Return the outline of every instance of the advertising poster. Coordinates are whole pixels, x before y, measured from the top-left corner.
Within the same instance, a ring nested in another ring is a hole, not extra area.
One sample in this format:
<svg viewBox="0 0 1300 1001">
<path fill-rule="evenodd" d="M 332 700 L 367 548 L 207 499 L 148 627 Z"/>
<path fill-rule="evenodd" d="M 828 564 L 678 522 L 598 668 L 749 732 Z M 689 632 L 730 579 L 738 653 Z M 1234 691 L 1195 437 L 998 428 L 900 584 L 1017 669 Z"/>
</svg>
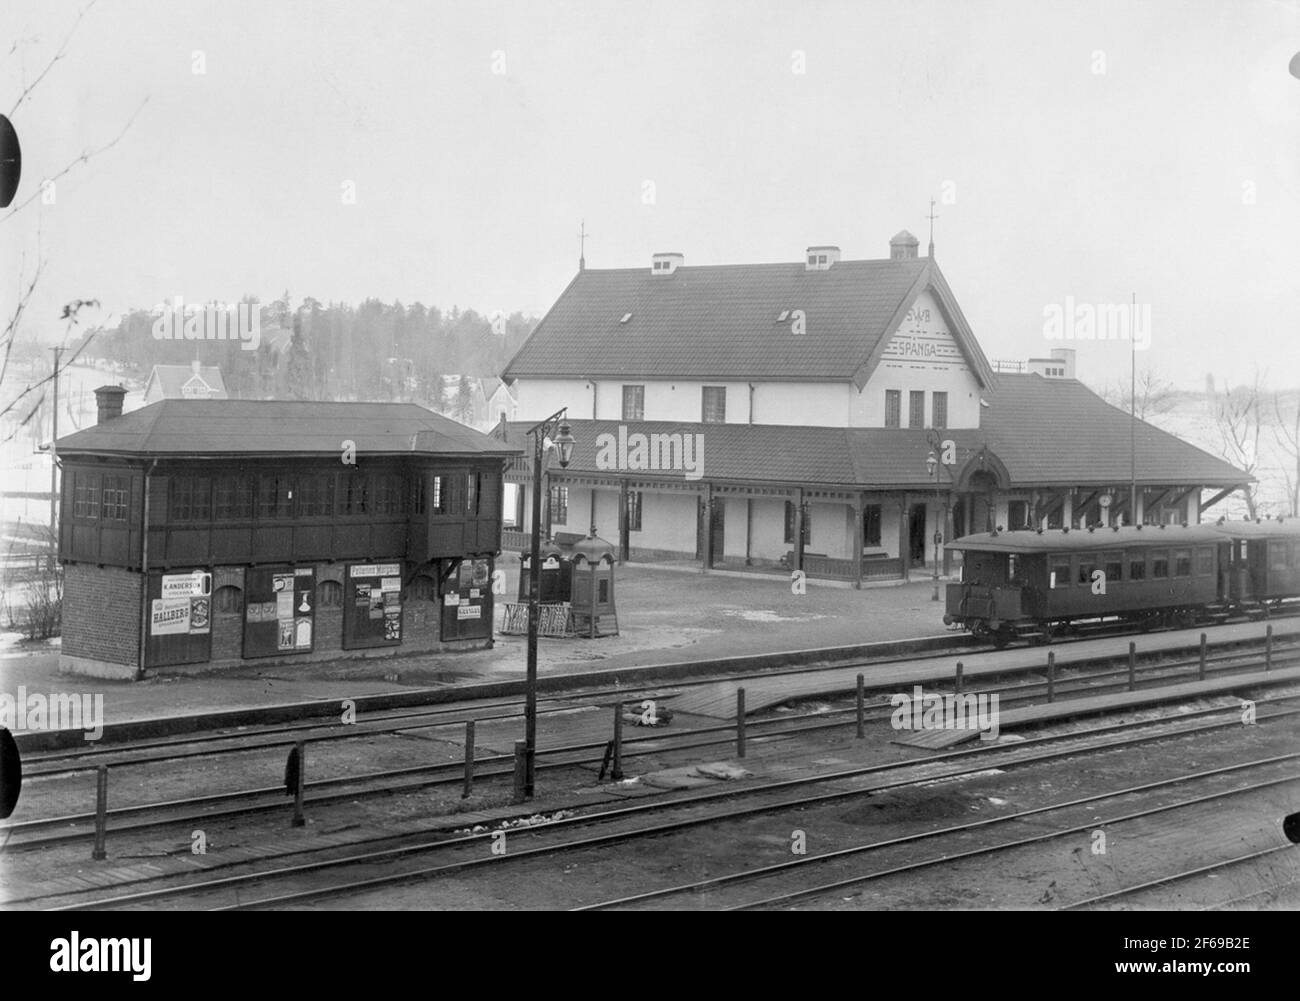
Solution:
<svg viewBox="0 0 1300 1001">
<path fill-rule="evenodd" d="M 400 645 L 402 637 L 402 566 L 398 563 L 369 563 L 349 565 L 344 602 L 344 649 Z"/>
<path fill-rule="evenodd" d="M 307 652 L 313 650 L 315 593 L 315 573 L 313 568 L 257 568 L 248 570 L 245 577 L 246 591 L 244 635 L 244 657 L 255 657 Z"/>
</svg>

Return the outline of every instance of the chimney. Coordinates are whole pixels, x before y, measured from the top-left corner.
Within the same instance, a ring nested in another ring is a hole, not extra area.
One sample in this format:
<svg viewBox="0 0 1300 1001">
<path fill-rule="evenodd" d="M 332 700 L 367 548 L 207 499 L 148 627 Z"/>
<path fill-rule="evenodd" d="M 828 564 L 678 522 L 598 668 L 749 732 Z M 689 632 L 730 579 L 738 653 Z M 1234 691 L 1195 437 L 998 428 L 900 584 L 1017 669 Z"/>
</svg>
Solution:
<svg viewBox="0 0 1300 1001">
<path fill-rule="evenodd" d="M 896 260 L 918 259 L 919 239 L 904 229 L 894 236 L 890 242 L 890 260 Z"/>
<path fill-rule="evenodd" d="M 97 424 L 101 425 L 121 415 L 123 410 L 123 401 L 127 391 L 121 386 L 104 385 L 94 390 L 97 407 Z"/>
<path fill-rule="evenodd" d="M 841 252 L 838 246 L 825 245 L 827 246 L 812 246 L 807 248 L 806 252 L 805 267 L 806 271 L 828 270 L 840 260 Z"/>
<path fill-rule="evenodd" d="M 664 276 L 673 274 L 677 268 L 684 264 L 684 255 L 676 252 L 653 253 L 651 273 L 655 276 Z"/>
</svg>

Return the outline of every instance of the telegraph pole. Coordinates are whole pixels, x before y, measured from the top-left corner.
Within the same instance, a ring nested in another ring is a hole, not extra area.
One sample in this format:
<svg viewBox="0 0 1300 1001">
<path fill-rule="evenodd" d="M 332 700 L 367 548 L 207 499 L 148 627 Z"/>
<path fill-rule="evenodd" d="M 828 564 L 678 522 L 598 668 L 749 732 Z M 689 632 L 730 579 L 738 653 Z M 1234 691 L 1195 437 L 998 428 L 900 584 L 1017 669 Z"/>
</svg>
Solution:
<svg viewBox="0 0 1300 1001">
<path fill-rule="evenodd" d="M 1134 291 L 1132 295 L 1132 311 L 1130 331 L 1131 375 L 1130 402 L 1131 415 L 1130 424 L 1130 453 L 1131 479 L 1129 517 L 1137 525 L 1136 456 L 1135 442 L 1136 422 L 1136 407 L 1135 378 L 1136 362 L 1135 339 L 1137 315 L 1136 310 L 1136 296 Z"/>
<path fill-rule="evenodd" d="M 56 504 L 58 495 L 57 484 L 57 474 L 58 470 L 56 444 L 58 433 L 59 388 L 59 364 L 62 351 L 61 347 L 51 348 L 54 356 L 53 385 L 52 435 L 50 445 L 51 475 L 50 522 L 52 532 L 57 533 L 58 528 L 56 518 Z"/>
</svg>

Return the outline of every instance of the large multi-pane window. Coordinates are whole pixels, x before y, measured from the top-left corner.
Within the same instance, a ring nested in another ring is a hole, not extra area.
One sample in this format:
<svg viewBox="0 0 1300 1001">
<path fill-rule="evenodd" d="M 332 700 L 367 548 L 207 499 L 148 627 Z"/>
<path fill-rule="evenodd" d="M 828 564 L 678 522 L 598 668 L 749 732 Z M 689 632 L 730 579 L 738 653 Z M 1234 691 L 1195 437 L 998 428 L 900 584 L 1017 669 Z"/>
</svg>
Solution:
<svg viewBox="0 0 1300 1001">
<path fill-rule="evenodd" d="M 886 390 L 885 409 L 885 428 L 901 428 L 901 390 Z"/>
<path fill-rule="evenodd" d="M 73 513 L 75 517 L 95 519 L 99 517 L 99 476 L 77 471 L 75 476 Z"/>
<path fill-rule="evenodd" d="M 425 483 L 423 475 L 418 473 L 411 476 L 409 483 L 409 509 L 412 514 L 421 515 L 425 513 Z"/>
<path fill-rule="evenodd" d="M 207 521 L 211 515 L 211 478 L 204 476 L 177 476 L 172 479 L 170 516 L 171 521 Z"/>
<path fill-rule="evenodd" d="M 946 429 L 948 421 L 948 392 L 937 391 L 932 394 L 932 426 L 937 429 Z"/>
<path fill-rule="evenodd" d="M 283 474 L 263 474 L 259 476 L 257 506 L 259 519 L 271 520 L 291 517 L 291 500 L 290 496 L 291 484 L 289 477 Z"/>
<path fill-rule="evenodd" d="M 252 481 L 247 475 L 223 475 L 217 478 L 214 487 L 214 507 L 216 520 L 221 523 L 250 519 L 252 515 Z"/>
<path fill-rule="evenodd" d="M 726 387 L 704 386 L 702 393 L 702 421 L 708 423 L 725 423 L 726 417 Z"/>
<path fill-rule="evenodd" d="M 909 391 L 909 428 L 918 429 L 924 427 L 924 407 L 925 395 L 924 391 Z"/>
<path fill-rule="evenodd" d="M 106 521 L 127 521 L 129 482 L 127 476 L 117 475 L 105 475 L 103 479 L 102 498 L 102 510 L 101 517 Z"/>
<path fill-rule="evenodd" d="M 480 483 L 480 473 L 472 472 L 466 475 L 466 512 L 468 516 L 475 517 L 479 515 Z"/>
<path fill-rule="evenodd" d="M 371 506 L 371 513 L 382 515 L 391 515 L 400 513 L 401 509 L 402 489 L 402 480 L 397 474 L 389 473 L 382 473 L 375 476 L 373 480 L 373 494 Z"/>
<path fill-rule="evenodd" d="M 437 515 L 445 515 L 449 513 L 448 502 L 448 491 L 444 475 L 434 475 L 431 482 L 431 502 L 432 512 Z"/>
<path fill-rule="evenodd" d="M 354 472 L 344 477 L 343 500 L 345 513 L 353 517 L 369 513 L 369 490 L 368 478 L 363 474 Z"/>
<path fill-rule="evenodd" d="M 644 420 L 644 385 L 623 385 L 622 390 L 622 419 L 626 421 L 639 421 Z"/>
<path fill-rule="evenodd" d="M 568 504 L 568 486 L 556 485 L 550 488 L 550 519 L 552 523 L 567 524 L 568 518 L 567 508 Z"/>
<path fill-rule="evenodd" d="M 334 474 L 306 474 L 298 477 L 294 493 L 298 515 L 302 517 L 319 517 L 332 516 L 334 512 Z"/>
</svg>

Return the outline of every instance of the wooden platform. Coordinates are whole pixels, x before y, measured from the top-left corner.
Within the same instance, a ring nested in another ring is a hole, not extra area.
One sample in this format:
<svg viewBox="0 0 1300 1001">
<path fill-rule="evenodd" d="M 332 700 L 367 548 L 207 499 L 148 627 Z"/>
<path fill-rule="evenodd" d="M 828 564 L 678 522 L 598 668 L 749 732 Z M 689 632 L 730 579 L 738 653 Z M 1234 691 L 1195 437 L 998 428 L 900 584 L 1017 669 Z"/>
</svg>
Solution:
<svg viewBox="0 0 1300 1001">
<path fill-rule="evenodd" d="M 1136 643 L 1139 656 L 1197 645 L 1201 631 L 1208 634 L 1212 654 L 1219 643 L 1264 637 L 1267 622 L 1248 623 L 1118 637 L 1090 639 L 1061 646 L 1022 647 L 916 661 L 901 660 L 870 665 L 817 669 L 745 680 L 747 714 L 794 699 L 821 697 L 853 691 L 858 673 L 863 673 L 868 690 L 909 693 L 914 685 L 951 684 L 957 661 L 962 660 L 967 689 L 976 690 L 975 679 L 1001 674 L 1044 671 L 1049 651 L 1055 654 L 1058 671 L 1098 658 L 1126 656 L 1130 639 Z M 729 681 L 686 688 L 673 710 L 734 720 L 737 682 Z M 1300 621 L 1290 619 L 1273 623 L 1275 641 L 1300 636 Z"/>
<path fill-rule="evenodd" d="M 1261 685 L 1300 682 L 1300 667 L 1280 670 L 1262 671 L 1120 693 L 1068 699 L 1002 711 L 998 713 L 999 733 L 1013 728 L 1041 724 L 1078 716 L 1127 710 L 1160 703 L 1194 699 Z M 891 743 L 934 750 L 950 747 L 978 738 L 980 731 L 972 729 L 931 729 L 903 731 Z"/>
</svg>

